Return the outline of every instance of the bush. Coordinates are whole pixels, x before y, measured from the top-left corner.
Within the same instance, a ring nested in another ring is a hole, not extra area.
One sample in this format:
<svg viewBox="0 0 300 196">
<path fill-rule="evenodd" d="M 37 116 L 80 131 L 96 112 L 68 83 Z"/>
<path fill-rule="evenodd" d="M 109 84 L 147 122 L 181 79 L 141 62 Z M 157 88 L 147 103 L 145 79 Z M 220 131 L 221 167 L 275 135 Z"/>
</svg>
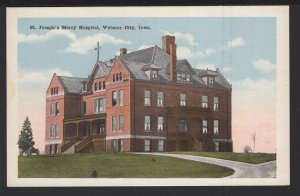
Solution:
<svg viewBox="0 0 300 196">
<path fill-rule="evenodd" d="M 252 148 L 248 145 L 247 145 L 243 147 L 244 153 L 251 153 L 252 152 Z"/>
</svg>

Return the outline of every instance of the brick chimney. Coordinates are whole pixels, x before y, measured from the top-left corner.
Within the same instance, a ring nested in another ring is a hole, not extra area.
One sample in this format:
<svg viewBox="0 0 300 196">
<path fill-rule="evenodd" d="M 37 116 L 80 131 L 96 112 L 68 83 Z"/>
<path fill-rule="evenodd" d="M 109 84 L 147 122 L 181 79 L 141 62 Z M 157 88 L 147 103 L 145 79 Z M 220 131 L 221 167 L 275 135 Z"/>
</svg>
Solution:
<svg viewBox="0 0 300 196">
<path fill-rule="evenodd" d="M 120 55 L 127 54 L 127 49 L 125 48 L 120 48 Z"/>
<path fill-rule="evenodd" d="M 170 54 L 170 45 L 173 44 L 174 46 L 175 42 L 175 36 L 166 35 L 162 37 L 162 48 L 166 53 Z"/>
<path fill-rule="evenodd" d="M 176 45 L 177 44 L 174 43 L 170 44 L 169 48 L 170 52 L 170 80 L 175 83 L 176 81 L 177 74 L 176 71 L 176 63 L 177 59 L 176 54 Z"/>
</svg>

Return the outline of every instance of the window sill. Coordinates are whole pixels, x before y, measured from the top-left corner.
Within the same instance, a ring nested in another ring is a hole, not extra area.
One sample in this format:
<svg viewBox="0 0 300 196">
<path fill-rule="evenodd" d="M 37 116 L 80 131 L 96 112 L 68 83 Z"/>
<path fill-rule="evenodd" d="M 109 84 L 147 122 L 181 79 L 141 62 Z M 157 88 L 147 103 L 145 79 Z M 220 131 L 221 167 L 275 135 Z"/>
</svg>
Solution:
<svg viewBox="0 0 300 196">
<path fill-rule="evenodd" d="M 150 105 L 145 105 L 144 103 L 144 106 L 152 106 Z"/>
</svg>

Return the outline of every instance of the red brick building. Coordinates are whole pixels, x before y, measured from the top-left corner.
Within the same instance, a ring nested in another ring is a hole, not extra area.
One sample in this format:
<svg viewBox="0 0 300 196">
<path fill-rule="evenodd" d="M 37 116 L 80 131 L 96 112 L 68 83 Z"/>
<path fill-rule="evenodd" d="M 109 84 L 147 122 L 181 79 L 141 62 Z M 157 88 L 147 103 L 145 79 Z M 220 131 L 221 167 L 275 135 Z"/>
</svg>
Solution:
<svg viewBox="0 0 300 196">
<path fill-rule="evenodd" d="M 120 48 L 120 55 L 109 61 L 97 61 L 90 75 L 86 78 L 80 78 L 59 76 L 54 73 L 46 94 L 46 128 L 45 135 L 46 143 L 45 150 L 46 154 L 67 153 L 97 151 L 150 151 L 154 152 L 161 151 L 232 151 L 231 126 L 231 86 L 217 68 L 217 71 L 197 69 L 193 68 L 186 59 L 178 60 L 176 56 L 175 36 L 162 36 L 162 49 L 157 46 L 129 53 L 128 54 L 126 48 Z"/>
</svg>

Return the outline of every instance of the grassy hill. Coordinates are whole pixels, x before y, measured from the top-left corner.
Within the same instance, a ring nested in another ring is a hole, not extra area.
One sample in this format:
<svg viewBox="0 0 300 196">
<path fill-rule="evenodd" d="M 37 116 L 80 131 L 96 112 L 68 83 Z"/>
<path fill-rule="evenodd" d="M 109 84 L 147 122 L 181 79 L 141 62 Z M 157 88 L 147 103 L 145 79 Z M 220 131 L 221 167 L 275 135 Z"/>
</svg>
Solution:
<svg viewBox="0 0 300 196">
<path fill-rule="evenodd" d="M 19 178 L 89 178 L 97 176 L 99 178 L 216 178 L 228 176 L 235 172 L 231 169 L 214 165 L 185 160 L 169 157 L 141 155 L 126 153 L 82 153 L 84 154 L 61 155 L 56 155 L 52 156 L 48 155 L 25 157 L 18 157 L 18 174 Z"/>
</svg>

